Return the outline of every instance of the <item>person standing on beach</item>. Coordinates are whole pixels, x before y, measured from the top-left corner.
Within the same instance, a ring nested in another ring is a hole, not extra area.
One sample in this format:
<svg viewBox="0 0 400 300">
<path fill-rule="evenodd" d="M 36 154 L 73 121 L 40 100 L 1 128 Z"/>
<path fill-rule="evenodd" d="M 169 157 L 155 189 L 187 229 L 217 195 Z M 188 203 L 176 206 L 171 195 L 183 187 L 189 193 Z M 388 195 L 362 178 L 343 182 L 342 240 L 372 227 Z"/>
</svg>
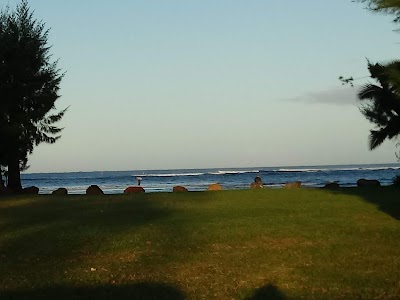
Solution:
<svg viewBox="0 0 400 300">
<path fill-rule="evenodd" d="M 136 177 L 136 178 L 138 182 L 138 186 L 142 185 L 141 184 L 142 178 L 140 177 Z"/>
</svg>

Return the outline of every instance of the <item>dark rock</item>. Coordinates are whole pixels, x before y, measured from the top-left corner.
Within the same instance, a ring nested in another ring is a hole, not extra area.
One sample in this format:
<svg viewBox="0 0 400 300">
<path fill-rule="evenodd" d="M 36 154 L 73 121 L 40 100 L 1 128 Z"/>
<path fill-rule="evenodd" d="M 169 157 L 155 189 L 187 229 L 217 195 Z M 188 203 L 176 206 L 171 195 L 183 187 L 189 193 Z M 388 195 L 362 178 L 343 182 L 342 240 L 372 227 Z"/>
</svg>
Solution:
<svg viewBox="0 0 400 300">
<path fill-rule="evenodd" d="M 22 189 L 21 193 L 24 194 L 34 195 L 39 193 L 39 188 L 34 186 L 30 186 L 32 187 L 29 187 Z"/>
<path fill-rule="evenodd" d="M 363 179 L 359 179 L 357 182 L 357 186 L 360 187 L 362 187 L 381 186 L 380 182 L 377 180 L 371 180 Z"/>
<path fill-rule="evenodd" d="M 143 187 L 139 186 L 129 186 L 131 187 L 127 187 L 124 191 L 124 194 L 141 193 L 145 193 L 145 191 Z"/>
<path fill-rule="evenodd" d="M 55 195 L 68 195 L 68 192 L 66 188 L 58 188 L 58 189 L 53 191 L 52 194 Z"/>
<path fill-rule="evenodd" d="M 86 191 L 86 195 L 102 195 L 105 193 L 96 185 L 91 185 Z"/>
<path fill-rule="evenodd" d="M 338 183 L 336 182 L 328 182 L 330 183 L 326 183 L 324 187 L 324 188 L 329 189 L 338 189 L 340 187 Z"/>
<path fill-rule="evenodd" d="M 290 182 L 285 184 L 284 187 L 285 188 L 291 189 L 295 188 L 299 188 L 301 187 L 301 183 L 300 181 L 296 181 L 294 182 Z"/>
<path fill-rule="evenodd" d="M 188 192 L 188 191 L 185 187 L 181 186 L 174 186 L 173 188 L 173 192 Z"/>
<path fill-rule="evenodd" d="M 208 188 L 208 191 L 218 191 L 222 190 L 222 186 L 220 184 L 216 183 L 215 184 L 211 184 Z"/>
</svg>

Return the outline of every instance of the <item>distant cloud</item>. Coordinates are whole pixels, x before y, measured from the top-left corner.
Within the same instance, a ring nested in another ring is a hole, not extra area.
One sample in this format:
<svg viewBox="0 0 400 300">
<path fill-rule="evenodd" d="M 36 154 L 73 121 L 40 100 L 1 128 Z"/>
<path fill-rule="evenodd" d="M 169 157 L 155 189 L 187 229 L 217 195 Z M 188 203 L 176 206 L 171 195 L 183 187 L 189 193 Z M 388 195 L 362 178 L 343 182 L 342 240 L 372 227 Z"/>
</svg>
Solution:
<svg viewBox="0 0 400 300">
<path fill-rule="evenodd" d="M 360 86 L 356 86 L 352 87 L 340 87 L 319 91 L 311 92 L 291 98 L 284 100 L 289 101 L 307 103 L 329 104 L 340 105 L 357 105 L 357 94 L 360 89 Z"/>
</svg>

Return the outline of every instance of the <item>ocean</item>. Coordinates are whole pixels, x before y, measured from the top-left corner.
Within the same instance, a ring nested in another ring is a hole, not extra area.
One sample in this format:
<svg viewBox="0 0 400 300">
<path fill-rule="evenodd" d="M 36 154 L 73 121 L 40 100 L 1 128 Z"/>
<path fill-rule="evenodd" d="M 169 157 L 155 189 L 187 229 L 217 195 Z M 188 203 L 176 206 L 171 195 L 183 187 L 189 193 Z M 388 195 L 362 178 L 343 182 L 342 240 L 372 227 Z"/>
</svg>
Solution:
<svg viewBox="0 0 400 300">
<path fill-rule="evenodd" d="M 60 187 L 66 188 L 70 194 L 84 194 L 87 188 L 93 184 L 97 185 L 107 194 L 114 194 L 123 193 L 126 187 L 137 185 L 136 177 L 142 177 L 141 186 L 148 192 L 171 192 L 174 186 L 179 185 L 185 186 L 190 191 L 205 191 L 211 183 L 220 183 L 224 189 L 248 189 L 256 176 L 260 176 L 265 186 L 271 188 L 281 188 L 286 182 L 301 181 L 303 187 L 322 187 L 328 182 L 336 181 L 343 187 L 356 186 L 357 179 L 378 179 L 382 185 L 390 185 L 394 177 L 400 174 L 400 164 L 381 164 L 377 165 L 340 165 L 318 166 L 270 167 L 235 168 L 199 169 L 163 170 L 104 171 L 86 172 L 51 173 L 25 173 L 21 174 L 23 187 L 36 186 L 40 189 L 40 194 L 48 194 Z"/>
</svg>

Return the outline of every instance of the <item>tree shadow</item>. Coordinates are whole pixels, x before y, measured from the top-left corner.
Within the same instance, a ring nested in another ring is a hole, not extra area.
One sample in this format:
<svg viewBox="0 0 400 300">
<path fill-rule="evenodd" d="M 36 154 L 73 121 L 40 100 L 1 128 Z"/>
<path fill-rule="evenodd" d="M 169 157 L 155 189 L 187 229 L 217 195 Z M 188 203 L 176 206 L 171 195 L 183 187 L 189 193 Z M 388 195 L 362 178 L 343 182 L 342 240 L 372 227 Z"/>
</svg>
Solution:
<svg viewBox="0 0 400 300">
<path fill-rule="evenodd" d="M 94 227 L 99 226 L 105 227 L 109 230 L 119 231 L 128 227 L 136 227 L 145 225 L 155 220 L 168 217 L 174 211 L 169 207 L 161 206 L 153 201 L 149 201 L 142 197 L 138 197 L 133 200 L 120 198 L 116 201 L 114 199 L 100 198 L 91 199 L 83 196 L 69 196 L 61 200 L 51 196 L 45 196 L 41 195 L 36 197 L 35 201 L 25 204 L 6 207 L 0 207 L 0 217 L 6 218 L 12 215 L 12 222 L 3 224 L 0 228 L 0 234 L 24 227 L 48 229 L 59 226 L 63 227 L 65 223 L 69 226 L 89 225 Z"/>
<path fill-rule="evenodd" d="M 245 300 L 283 300 L 288 299 L 283 292 L 280 291 L 278 287 L 272 284 L 267 284 L 255 290 L 251 296 L 245 298 Z"/>
<path fill-rule="evenodd" d="M 359 197 L 366 201 L 375 205 L 381 211 L 389 215 L 395 219 L 400 221 L 400 189 L 392 186 L 385 186 L 381 187 L 353 187 L 341 188 L 333 190 L 328 190 L 333 194 L 344 194 Z"/>
<path fill-rule="evenodd" d="M 45 287 L 36 289 L 24 289 L 0 291 L 0 299 L 5 300 L 38 299 L 43 300 L 50 299 L 87 300 L 91 299 L 102 300 L 114 299 L 131 300 L 184 300 L 186 297 L 184 293 L 176 287 L 162 283 L 148 282 L 142 282 L 140 283 L 122 285 L 107 285 L 85 286 L 76 287 L 58 286 Z"/>
<path fill-rule="evenodd" d="M 90 197 L 83 195 L 53 196 L 54 195 L 20 196 L 5 199 L 5 202 L 0 202 L 0 271 L 0 287 L 17 288 L 31 287 L 38 284 L 48 286 L 61 282 L 67 277 L 75 276 L 92 279 L 97 277 L 103 280 L 112 273 L 124 282 L 125 274 L 130 274 L 132 266 L 137 266 L 149 274 L 160 274 L 159 268 L 169 261 L 181 259 L 179 254 L 189 248 L 191 254 L 202 250 L 194 245 L 191 229 L 187 224 L 191 217 L 179 212 L 186 210 L 187 206 L 198 205 L 213 198 L 214 193 L 193 193 L 187 202 L 187 196 L 179 194 L 171 198 L 170 194 L 150 194 L 136 195 L 109 195 Z M 90 272 L 93 263 L 101 264 L 104 269 L 92 274 Z M 150 277 L 150 280 L 160 281 L 155 277 Z M 72 281 L 77 282 L 78 278 Z"/>
<path fill-rule="evenodd" d="M 85 265 L 86 258 L 95 254 L 115 236 L 128 232 L 133 234 L 149 224 L 157 222 L 175 213 L 173 206 L 166 206 L 151 200 L 144 196 L 126 197 L 100 197 L 70 196 L 63 198 L 42 195 L 29 202 L 20 204 L 0 207 L 0 232 L 3 237 L 0 241 L 0 264 L 7 273 L 0 274 L 0 281 L 23 274 L 30 274 L 31 270 L 35 270 L 37 278 L 44 275 L 47 279 L 61 276 L 70 265 L 80 261 Z M 145 241 L 135 241 L 137 247 L 145 247 Z M 184 230 L 181 235 L 183 241 L 186 237 Z"/>
</svg>

